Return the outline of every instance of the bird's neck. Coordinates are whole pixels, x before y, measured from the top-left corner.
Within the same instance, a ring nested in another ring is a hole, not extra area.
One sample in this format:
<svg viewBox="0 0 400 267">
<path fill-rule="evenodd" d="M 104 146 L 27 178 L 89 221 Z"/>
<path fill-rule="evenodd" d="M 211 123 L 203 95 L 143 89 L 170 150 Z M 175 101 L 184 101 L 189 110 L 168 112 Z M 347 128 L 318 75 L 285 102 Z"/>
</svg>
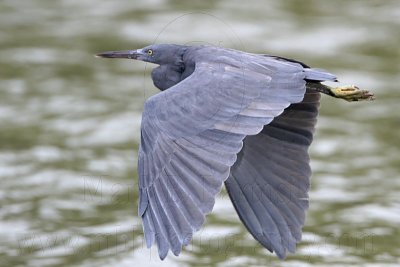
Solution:
<svg viewBox="0 0 400 267">
<path fill-rule="evenodd" d="M 151 74 L 153 82 L 156 87 L 162 91 L 167 89 L 173 86 L 181 81 L 182 74 L 184 70 L 184 66 L 183 62 L 180 64 L 171 64 L 161 65 L 157 67 L 153 70 Z"/>
</svg>

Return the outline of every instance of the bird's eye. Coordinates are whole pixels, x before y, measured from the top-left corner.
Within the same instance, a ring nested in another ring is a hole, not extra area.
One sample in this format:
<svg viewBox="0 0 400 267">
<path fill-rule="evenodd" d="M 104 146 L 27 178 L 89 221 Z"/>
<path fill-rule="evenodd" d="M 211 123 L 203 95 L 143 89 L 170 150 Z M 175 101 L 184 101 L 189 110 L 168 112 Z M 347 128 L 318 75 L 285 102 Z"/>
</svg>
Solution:
<svg viewBox="0 0 400 267">
<path fill-rule="evenodd" d="M 154 50 L 151 49 L 147 50 L 147 54 L 151 56 L 152 54 L 153 56 L 153 51 Z"/>
</svg>

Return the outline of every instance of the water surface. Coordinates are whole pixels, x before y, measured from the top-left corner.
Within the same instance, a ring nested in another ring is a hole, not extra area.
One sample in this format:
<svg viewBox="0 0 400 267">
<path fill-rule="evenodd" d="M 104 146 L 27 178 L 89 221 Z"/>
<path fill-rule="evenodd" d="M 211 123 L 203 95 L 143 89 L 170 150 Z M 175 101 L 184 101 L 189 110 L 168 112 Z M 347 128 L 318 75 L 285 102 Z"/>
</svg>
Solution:
<svg viewBox="0 0 400 267">
<path fill-rule="evenodd" d="M 399 112 L 400 56 L 399 44 L 400 6 L 398 1 L 260 1 L 202 1 L 197 3 L 159 0 L 145 1 L 21 1 L 3 0 L 0 7 L 0 266 L 286 266 L 398 266 L 400 254 L 400 169 L 399 142 L 400 120 Z M 303 236 L 296 253 L 281 261 L 260 246 L 247 232 L 239 220 L 225 192 L 219 196 L 214 210 L 203 228 L 179 257 L 169 256 L 161 265 L 155 248 L 149 250 L 145 248 L 140 220 L 137 216 L 137 181 L 136 166 L 139 137 L 140 115 L 146 98 L 157 92 L 148 76 L 152 66 L 141 62 L 101 60 L 92 56 L 97 52 L 141 47 L 154 42 L 160 43 L 201 44 L 207 43 L 254 52 L 276 54 L 297 59 L 336 73 L 343 84 L 355 83 L 361 87 L 372 88 L 378 97 L 374 103 L 349 103 L 324 97 L 317 132 L 311 150 L 313 173 L 310 205 Z"/>
</svg>

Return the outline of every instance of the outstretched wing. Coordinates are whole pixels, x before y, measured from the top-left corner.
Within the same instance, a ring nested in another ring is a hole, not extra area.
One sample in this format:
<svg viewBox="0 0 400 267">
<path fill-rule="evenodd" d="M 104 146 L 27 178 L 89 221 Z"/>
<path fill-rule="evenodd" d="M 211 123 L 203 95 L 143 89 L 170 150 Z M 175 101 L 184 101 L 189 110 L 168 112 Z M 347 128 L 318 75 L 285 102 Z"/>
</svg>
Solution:
<svg viewBox="0 0 400 267">
<path fill-rule="evenodd" d="M 215 51 L 212 62 L 204 61 L 196 62 L 195 71 L 187 78 L 169 89 L 149 98 L 145 104 L 142 121 L 138 168 L 140 196 L 138 211 L 142 219 L 147 246 L 157 243 L 160 258 L 164 259 L 170 249 L 176 256 L 180 253 L 182 246 L 187 245 L 191 239 L 193 232 L 199 230 L 205 219 L 205 215 L 213 209 L 216 194 L 221 190 L 223 182 L 228 178 L 231 166 L 235 163 L 237 153 L 242 149 L 242 142 L 246 135 L 254 135 L 258 133 L 287 107 L 292 103 L 298 103 L 303 99 L 305 91 L 305 73 L 300 65 L 273 61 L 253 55 L 230 51 Z M 211 51 L 200 51 L 204 54 Z M 234 57 L 230 53 L 237 53 Z"/>
<path fill-rule="evenodd" d="M 238 155 L 238 159 L 231 169 L 230 177 L 225 182 L 229 195 L 242 221 L 253 236 L 265 247 L 271 251 L 275 251 L 281 259 L 285 257 L 287 250 L 294 253 L 296 243 L 301 240 L 301 229 L 304 224 L 305 212 L 308 207 L 308 191 L 310 184 L 311 170 L 309 166 L 308 149 L 311 143 L 318 113 L 320 94 L 308 90 L 302 102 L 290 105 L 284 112 L 263 128 L 259 134 L 245 138 L 243 148 Z"/>
</svg>

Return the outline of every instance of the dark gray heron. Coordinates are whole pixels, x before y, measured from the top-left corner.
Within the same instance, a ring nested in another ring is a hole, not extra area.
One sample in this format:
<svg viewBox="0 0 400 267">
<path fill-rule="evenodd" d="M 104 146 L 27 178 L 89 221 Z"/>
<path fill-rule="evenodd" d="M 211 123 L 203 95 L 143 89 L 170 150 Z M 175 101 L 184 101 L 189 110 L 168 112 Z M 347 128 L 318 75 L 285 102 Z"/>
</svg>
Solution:
<svg viewBox="0 0 400 267">
<path fill-rule="evenodd" d="M 285 258 L 288 251 L 294 254 L 296 245 L 301 239 L 301 231 L 305 221 L 305 212 L 309 204 L 308 194 L 311 174 L 308 149 L 312 141 L 319 107 L 320 92 L 350 101 L 373 100 L 372 94 L 355 86 L 331 87 L 320 83 L 324 81 L 337 81 L 335 76 L 325 71 L 312 68 L 298 61 L 277 56 L 255 54 L 212 46 L 190 46 L 167 44 L 158 44 L 135 50 L 106 52 L 96 55 L 105 58 L 123 58 L 139 60 L 160 65 L 151 72 L 154 85 L 162 91 L 151 97 L 145 102 L 141 126 L 141 141 L 138 155 L 139 197 L 138 212 L 142 219 L 147 248 L 157 243 L 160 258 L 164 259 L 170 249 L 176 256 L 191 240 L 194 232 L 199 230 L 205 220 L 205 215 L 212 211 L 216 198 L 224 182 L 231 200 L 241 220 L 255 239 L 271 252 L 275 252 L 280 259 Z"/>
</svg>

